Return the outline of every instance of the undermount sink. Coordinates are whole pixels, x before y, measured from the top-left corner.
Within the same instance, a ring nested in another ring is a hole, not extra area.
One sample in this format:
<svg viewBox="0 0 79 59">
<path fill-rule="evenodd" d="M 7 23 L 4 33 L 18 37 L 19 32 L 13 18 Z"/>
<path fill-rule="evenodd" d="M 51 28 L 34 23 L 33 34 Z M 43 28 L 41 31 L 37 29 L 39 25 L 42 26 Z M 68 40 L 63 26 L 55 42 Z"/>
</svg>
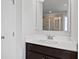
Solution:
<svg viewBox="0 0 79 59">
<path fill-rule="evenodd" d="M 39 43 L 45 43 L 45 44 L 63 44 L 66 43 L 66 44 L 71 44 L 72 45 L 74 42 L 70 39 L 70 37 L 65 37 L 65 36 L 55 36 L 53 39 L 48 39 L 48 37 L 44 35 L 34 35 L 26 39 L 29 39 L 29 42 L 31 40 L 31 41 L 33 40 L 34 41 Z M 32 39 L 32 40 L 31 39 Z"/>
<path fill-rule="evenodd" d="M 43 41 L 48 42 L 66 42 L 71 41 L 71 38 L 70 37 L 62 36 L 52 36 L 51 34 L 49 38 L 49 34 L 48 36 L 44 35 L 34 35 L 33 38 L 42 42 L 42 41 L 45 42 Z"/>
<path fill-rule="evenodd" d="M 65 38 L 61 38 L 57 39 L 59 38 L 56 38 L 52 39 L 41 39 L 35 40 L 42 43 L 53 44 L 63 44 L 64 43 L 69 44 L 73 44 L 74 42 L 70 39 Z"/>
</svg>

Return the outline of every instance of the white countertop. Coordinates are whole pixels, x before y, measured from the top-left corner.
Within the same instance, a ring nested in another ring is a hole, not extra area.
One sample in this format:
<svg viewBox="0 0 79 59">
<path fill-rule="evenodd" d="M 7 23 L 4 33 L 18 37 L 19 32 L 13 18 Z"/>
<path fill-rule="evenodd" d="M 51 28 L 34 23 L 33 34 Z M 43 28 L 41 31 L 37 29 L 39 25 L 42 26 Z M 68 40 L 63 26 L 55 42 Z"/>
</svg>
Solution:
<svg viewBox="0 0 79 59">
<path fill-rule="evenodd" d="M 34 36 L 30 37 L 31 36 L 25 38 L 25 40 L 26 42 L 36 44 L 44 46 L 52 47 L 62 49 L 72 51 L 77 51 L 77 43 L 72 41 L 69 41 L 65 40 L 67 41 L 57 40 L 45 39 L 41 39 L 37 37 L 38 38 L 32 37 Z"/>
</svg>

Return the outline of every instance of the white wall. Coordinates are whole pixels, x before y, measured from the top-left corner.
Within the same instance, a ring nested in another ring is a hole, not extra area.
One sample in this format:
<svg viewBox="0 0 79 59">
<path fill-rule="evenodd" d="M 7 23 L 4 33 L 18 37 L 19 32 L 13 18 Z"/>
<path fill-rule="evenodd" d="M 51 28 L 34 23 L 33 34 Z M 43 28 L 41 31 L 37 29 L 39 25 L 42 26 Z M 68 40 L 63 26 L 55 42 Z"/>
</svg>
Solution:
<svg viewBox="0 0 79 59">
<path fill-rule="evenodd" d="M 35 14 L 36 16 L 35 10 L 36 12 L 35 8 L 37 8 L 33 5 L 35 5 L 35 0 L 22 0 L 22 35 L 23 39 L 22 37 L 23 43 L 23 56 L 24 58 L 23 59 L 25 58 L 25 37 L 29 35 L 34 33 L 35 28 L 36 24 L 35 26 L 36 21 Z"/>
<path fill-rule="evenodd" d="M 42 20 L 43 12 L 42 14 L 43 10 L 43 2 L 40 2 L 40 0 L 37 0 L 36 3 L 37 7 L 36 8 L 37 12 L 36 17 L 37 21 L 36 24 L 37 25 L 36 28 L 38 31 L 41 31 L 43 27 L 41 26 L 43 25 Z"/>
<path fill-rule="evenodd" d="M 23 35 L 27 35 L 33 33 L 35 29 L 35 13 L 34 15 L 35 6 L 32 4 L 34 4 L 34 0 L 22 0 L 22 25 Z"/>
<path fill-rule="evenodd" d="M 24 57 L 24 52 L 23 54 L 24 49 L 23 42 L 24 44 L 22 37 L 22 0 L 16 0 L 16 25 L 17 23 L 16 28 L 16 59 L 23 59 Z"/>
</svg>

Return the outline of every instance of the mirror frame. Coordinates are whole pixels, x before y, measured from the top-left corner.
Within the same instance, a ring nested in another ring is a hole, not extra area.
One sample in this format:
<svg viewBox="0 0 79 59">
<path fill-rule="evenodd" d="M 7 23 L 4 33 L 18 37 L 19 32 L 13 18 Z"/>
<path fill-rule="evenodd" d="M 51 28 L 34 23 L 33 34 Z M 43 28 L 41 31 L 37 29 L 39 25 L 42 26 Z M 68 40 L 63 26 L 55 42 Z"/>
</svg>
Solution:
<svg viewBox="0 0 79 59">
<path fill-rule="evenodd" d="M 35 31 L 48 34 L 49 33 L 53 33 L 55 35 L 59 34 L 60 35 L 71 36 L 71 0 L 67 0 L 69 1 L 68 4 L 68 19 L 70 19 L 70 31 L 66 31 L 68 32 L 64 31 L 50 31 L 39 29 L 37 24 L 38 20 L 39 15 L 38 17 L 37 13 L 38 14 L 37 8 L 38 8 L 37 4 L 39 3 L 39 4 L 43 5 L 44 0 L 36 0 L 36 20 L 35 27 Z"/>
</svg>

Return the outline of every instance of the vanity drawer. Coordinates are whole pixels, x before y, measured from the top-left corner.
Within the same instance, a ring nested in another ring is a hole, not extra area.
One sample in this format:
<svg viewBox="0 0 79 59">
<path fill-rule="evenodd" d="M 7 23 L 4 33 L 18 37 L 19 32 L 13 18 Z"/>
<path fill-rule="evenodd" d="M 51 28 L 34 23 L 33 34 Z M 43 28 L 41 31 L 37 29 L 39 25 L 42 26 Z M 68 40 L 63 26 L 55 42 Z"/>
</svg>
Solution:
<svg viewBox="0 0 79 59">
<path fill-rule="evenodd" d="M 44 55 L 48 55 L 60 58 L 65 59 L 69 59 L 67 58 L 74 59 L 72 58 L 76 59 L 77 55 L 77 53 L 75 52 L 73 52 L 65 50 L 54 48 L 43 46 L 40 45 L 27 43 L 26 45 L 26 49 L 30 51 L 31 51 L 44 54 Z M 73 56 L 73 58 L 70 57 Z M 62 56 L 63 56 L 63 57 L 62 58 Z"/>
</svg>

